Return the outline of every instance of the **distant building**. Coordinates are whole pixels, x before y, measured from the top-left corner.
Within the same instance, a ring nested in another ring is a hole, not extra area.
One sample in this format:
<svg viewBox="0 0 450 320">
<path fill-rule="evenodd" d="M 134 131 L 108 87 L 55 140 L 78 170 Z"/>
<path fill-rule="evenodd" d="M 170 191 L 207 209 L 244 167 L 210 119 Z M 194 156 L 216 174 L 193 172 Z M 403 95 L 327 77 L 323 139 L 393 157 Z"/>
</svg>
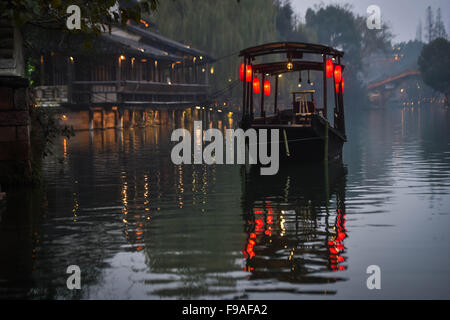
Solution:
<svg viewBox="0 0 450 320">
<path fill-rule="evenodd" d="M 60 50 L 55 45 L 41 49 L 39 73 L 40 73 L 39 85 L 36 89 L 37 106 L 66 106 L 82 108 L 93 106 L 115 106 L 122 107 L 139 106 L 176 107 L 181 105 L 185 106 L 208 101 L 210 64 L 215 60 L 206 53 L 162 36 L 149 30 L 147 22 L 138 24 L 128 23 L 125 28 L 113 27 L 110 33 L 102 34 L 92 41 L 92 49 L 88 50 L 79 49 L 72 53 L 70 49 Z M 81 36 L 71 35 L 72 41 L 81 43 Z"/>
</svg>

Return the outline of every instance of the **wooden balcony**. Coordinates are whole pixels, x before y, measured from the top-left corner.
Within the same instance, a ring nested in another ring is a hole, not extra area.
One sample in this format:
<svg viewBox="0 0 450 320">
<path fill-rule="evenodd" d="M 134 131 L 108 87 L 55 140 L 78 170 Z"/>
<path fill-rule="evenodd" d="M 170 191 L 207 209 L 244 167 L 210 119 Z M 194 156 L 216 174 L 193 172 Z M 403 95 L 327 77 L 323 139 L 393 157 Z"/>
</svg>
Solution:
<svg viewBox="0 0 450 320">
<path fill-rule="evenodd" d="M 209 87 L 208 85 L 197 84 L 165 83 L 146 81 L 139 81 L 126 80 L 122 81 L 74 81 L 69 91 L 69 104 L 88 106 L 92 104 L 103 105 L 158 106 L 162 107 L 186 104 L 193 104 L 206 101 Z"/>
<path fill-rule="evenodd" d="M 58 107 L 62 104 L 68 102 L 68 89 L 67 85 L 60 85 L 58 86 L 39 86 L 35 88 L 35 92 L 36 104 L 43 107 Z"/>
</svg>

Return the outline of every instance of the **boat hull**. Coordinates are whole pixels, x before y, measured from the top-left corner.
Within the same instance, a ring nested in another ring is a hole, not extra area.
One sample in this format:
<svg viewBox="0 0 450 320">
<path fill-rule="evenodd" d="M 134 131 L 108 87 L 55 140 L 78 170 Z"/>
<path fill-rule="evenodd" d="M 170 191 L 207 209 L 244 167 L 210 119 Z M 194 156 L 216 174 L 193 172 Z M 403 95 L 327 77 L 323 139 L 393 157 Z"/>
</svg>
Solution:
<svg viewBox="0 0 450 320">
<path fill-rule="evenodd" d="M 320 162 L 325 160 L 332 161 L 342 159 L 342 154 L 343 144 L 347 139 L 335 129 L 329 126 L 325 119 L 313 119 L 310 125 L 300 125 L 250 124 L 250 127 L 258 131 L 261 129 L 279 129 L 279 149 L 280 161 L 287 162 Z M 270 134 L 268 136 L 270 142 Z"/>
</svg>

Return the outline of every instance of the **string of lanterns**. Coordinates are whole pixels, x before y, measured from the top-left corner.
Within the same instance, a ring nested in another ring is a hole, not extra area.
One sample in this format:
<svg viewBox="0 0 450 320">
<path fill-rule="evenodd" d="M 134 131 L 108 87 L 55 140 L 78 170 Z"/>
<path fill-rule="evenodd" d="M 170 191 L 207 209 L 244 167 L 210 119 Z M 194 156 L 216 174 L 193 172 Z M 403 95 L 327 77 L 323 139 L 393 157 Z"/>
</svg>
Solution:
<svg viewBox="0 0 450 320">
<path fill-rule="evenodd" d="M 334 64 L 332 59 L 326 59 L 326 77 L 330 78 L 334 77 L 334 80 L 337 94 L 341 89 L 343 94 L 345 85 L 343 76 L 342 75 L 342 66 L 337 64 L 337 65 Z M 252 66 L 248 64 L 241 63 L 240 68 L 240 81 L 252 82 L 253 90 L 255 94 L 261 94 L 261 85 L 260 81 L 258 77 L 253 78 L 253 73 Z M 265 80 L 263 85 L 264 95 L 269 96 L 271 92 L 271 85 L 269 80 Z M 287 65 L 288 71 L 293 70 L 293 64 L 290 60 Z M 308 72 L 308 82 L 311 86 L 312 84 Z M 302 82 L 301 74 L 300 72 L 299 82 Z M 301 85 L 298 86 L 301 87 Z"/>
</svg>

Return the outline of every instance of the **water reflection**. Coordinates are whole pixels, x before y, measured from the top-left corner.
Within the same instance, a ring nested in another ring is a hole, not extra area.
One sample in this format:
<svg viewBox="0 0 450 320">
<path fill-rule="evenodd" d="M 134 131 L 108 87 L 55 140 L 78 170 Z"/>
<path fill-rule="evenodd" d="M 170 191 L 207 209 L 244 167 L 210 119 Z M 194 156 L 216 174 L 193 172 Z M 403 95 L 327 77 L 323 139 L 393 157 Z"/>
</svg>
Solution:
<svg viewBox="0 0 450 320">
<path fill-rule="evenodd" d="M 345 200 L 346 170 L 342 163 L 327 166 L 322 165 L 284 166 L 276 176 L 260 176 L 258 170 L 251 170 L 245 176 L 243 208 L 243 215 L 247 237 L 243 250 L 246 261 L 245 270 L 251 272 L 250 279 L 276 279 L 283 282 L 313 284 L 336 282 L 345 279 L 335 275 L 325 274 L 329 271 L 338 271 L 345 270 L 346 253 L 344 244 L 347 233 L 345 226 Z"/>
<path fill-rule="evenodd" d="M 184 126 L 193 132 L 193 122 L 181 120 L 155 127 L 77 133 L 73 139 L 59 141 L 55 155 L 45 160 L 45 188 L 31 192 L 21 191 L 9 193 L 7 209 L 0 217 L 0 298 L 155 298 L 250 298 L 269 299 L 300 298 L 310 294 L 333 294 L 339 298 L 368 298 L 371 293 L 365 288 L 366 266 L 379 263 L 383 271 L 383 298 L 450 297 L 449 221 L 450 191 L 450 131 L 448 110 L 420 107 L 386 110 L 368 110 L 360 114 L 348 113 L 349 142 L 344 149 L 344 165 L 281 168 L 277 176 L 263 176 L 239 166 L 215 165 L 172 165 L 170 158 L 170 134 L 174 128 Z M 66 267 L 73 264 L 79 265 L 83 273 L 81 291 L 73 292 L 66 289 Z M 236 122 L 224 113 L 222 117 L 211 117 L 206 126 L 224 130 L 235 127 Z M 199 119 L 209 118 L 199 114 Z"/>
</svg>

